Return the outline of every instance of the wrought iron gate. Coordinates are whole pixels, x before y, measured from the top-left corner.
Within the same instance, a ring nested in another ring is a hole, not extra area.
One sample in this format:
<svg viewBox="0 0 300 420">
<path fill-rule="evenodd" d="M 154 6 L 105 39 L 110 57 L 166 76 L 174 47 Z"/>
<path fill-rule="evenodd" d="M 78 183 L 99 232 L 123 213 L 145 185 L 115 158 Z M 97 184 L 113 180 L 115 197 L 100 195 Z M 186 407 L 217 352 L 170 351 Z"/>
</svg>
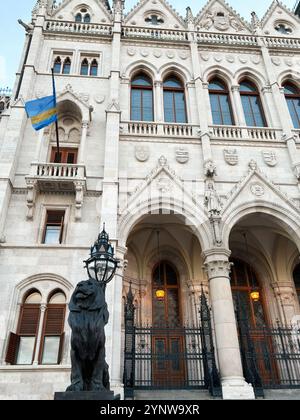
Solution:
<svg viewBox="0 0 300 420">
<path fill-rule="evenodd" d="M 132 292 L 130 288 L 127 298 L 127 302 L 125 306 L 125 348 L 124 375 L 125 397 L 132 397 L 135 389 L 209 389 L 212 395 L 221 397 L 221 386 L 215 360 L 210 314 L 205 295 L 202 292 L 200 311 L 201 327 L 180 327 L 172 328 L 167 326 L 157 327 L 148 326 L 138 327 L 134 325 L 134 309 Z"/>
<path fill-rule="evenodd" d="M 239 308 L 237 315 L 241 353 L 243 365 L 244 374 L 246 381 L 252 384 L 255 390 L 256 395 L 263 395 L 263 390 L 268 388 L 273 389 L 279 388 L 284 389 L 300 388 L 300 327 L 282 326 L 278 322 L 276 326 L 271 327 L 267 326 L 256 328 L 251 327 L 246 313 Z"/>
</svg>

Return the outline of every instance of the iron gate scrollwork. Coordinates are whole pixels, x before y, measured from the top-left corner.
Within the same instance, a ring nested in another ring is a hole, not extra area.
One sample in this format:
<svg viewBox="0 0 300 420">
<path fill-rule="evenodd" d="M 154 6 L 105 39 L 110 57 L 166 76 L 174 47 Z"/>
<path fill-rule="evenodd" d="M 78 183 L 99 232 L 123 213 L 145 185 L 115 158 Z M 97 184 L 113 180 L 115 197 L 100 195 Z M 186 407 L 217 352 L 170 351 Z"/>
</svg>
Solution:
<svg viewBox="0 0 300 420">
<path fill-rule="evenodd" d="M 135 326 L 134 319 L 134 308 L 132 292 L 130 287 L 125 308 L 125 347 L 124 376 L 125 398 L 132 398 L 135 389 L 208 389 L 213 396 L 221 396 L 221 388 L 219 374 L 216 366 L 211 325 L 210 312 L 204 292 L 201 297 L 200 310 L 201 327 L 192 326 L 172 327 L 164 325 L 158 327 L 148 326 Z"/>
</svg>

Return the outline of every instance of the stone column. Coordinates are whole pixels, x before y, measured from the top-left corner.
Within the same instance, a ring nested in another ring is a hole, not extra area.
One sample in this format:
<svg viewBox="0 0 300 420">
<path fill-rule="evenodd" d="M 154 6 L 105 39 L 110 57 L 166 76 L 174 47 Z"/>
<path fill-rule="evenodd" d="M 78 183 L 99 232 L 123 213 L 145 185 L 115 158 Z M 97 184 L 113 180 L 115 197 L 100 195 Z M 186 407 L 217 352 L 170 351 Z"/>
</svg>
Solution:
<svg viewBox="0 0 300 420">
<path fill-rule="evenodd" d="M 122 363 L 123 359 L 122 344 L 122 300 L 123 280 L 125 263 L 124 258 L 128 248 L 118 246 L 116 250 L 116 256 L 121 262 L 120 268 L 118 268 L 115 276 L 108 288 L 111 288 L 108 298 L 108 307 L 110 315 L 109 324 L 107 327 L 108 331 L 108 344 L 110 344 L 110 351 L 107 354 L 107 361 L 110 367 L 111 377 L 110 379 L 111 385 L 115 393 L 119 393 L 123 394 L 123 380 Z M 108 345 L 106 349 L 109 349 Z"/>
<path fill-rule="evenodd" d="M 210 293 L 210 297 L 214 322 L 216 346 L 222 385 L 223 399 L 255 399 L 254 392 L 252 386 L 246 383 L 243 374 L 239 343 L 231 288 L 229 275 L 231 265 L 229 261 L 230 251 L 226 249 L 218 248 L 220 249 L 212 249 L 204 252 L 205 261 L 204 266 L 208 276 Z"/>
<path fill-rule="evenodd" d="M 44 323 L 45 313 L 47 308 L 47 304 L 46 303 L 42 303 L 40 306 L 40 317 L 39 324 L 38 333 L 36 341 L 35 355 L 33 363 L 33 365 L 38 365 L 39 363 L 39 357 L 41 342 L 43 327 Z"/>
<path fill-rule="evenodd" d="M 236 116 L 236 125 L 246 127 L 246 122 L 244 112 L 240 95 L 240 86 L 238 85 L 234 85 L 231 87 L 234 104 L 235 109 L 236 113 L 235 118 Z"/>
<path fill-rule="evenodd" d="M 86 144 L 87 133 L 89 125 L 89 122 L 87 121 L 83 121 L 82 124 L 82 130 L 81 139 L 78 157 L 78 163 L 80 164 L 84 164 L 84 160 Z"/>
</svg>

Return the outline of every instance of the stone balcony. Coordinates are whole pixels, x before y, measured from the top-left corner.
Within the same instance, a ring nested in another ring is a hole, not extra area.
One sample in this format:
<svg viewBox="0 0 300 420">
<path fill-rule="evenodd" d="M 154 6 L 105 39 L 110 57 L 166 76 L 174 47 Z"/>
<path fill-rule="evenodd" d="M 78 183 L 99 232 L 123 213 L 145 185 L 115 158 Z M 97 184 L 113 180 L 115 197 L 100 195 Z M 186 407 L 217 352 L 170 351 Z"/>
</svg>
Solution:
<svg viewBox="0 0 300 420">
<path fill-rule="evenodd" d="M 199 126 L 191 124 L 184 124 L 162 123 L 149 122 L 129 121 L 122 121 L 120 131 L 121 136 L 125 136 L 160 137 L 185 138 L 199 138 Z"/>
<path fill-rule="evenodd" d="M 78 34 L 90 36 L 112 36 L 112 26 L 110 25 L 91 23 L 82 23 L 67 21 L 48 20 L 45 22 L 44 31 L 47 32 L 53 32 L 74 34 Z"/>
<path fill-rule="evenodd" d="M 77 221 L 81 219 L 81 210 L 83 202 L 84 193 L 86 189 L 86 170 L 84 165 L 61 164 L 55 163 L 32 163 L 31 165 L 30 174 L 25 177 L 28 191 L 27 198 L 27 203 L 28 211 L 27 218 L 32 220 L 37 193 L 74 193 L 76 196 L 76 213 L 75 217 Z"/>
<path fill-rule="evenodd" d="M 282 140 L 282 130 L 273 128 L 265 127 L 250 127 L 228 126 L 223 126 L 213 125 L 209 127 L 210 135 L 211 139 L 222 140 L 238 140 L 259 141 L 276 142 Z"/>
</svg>

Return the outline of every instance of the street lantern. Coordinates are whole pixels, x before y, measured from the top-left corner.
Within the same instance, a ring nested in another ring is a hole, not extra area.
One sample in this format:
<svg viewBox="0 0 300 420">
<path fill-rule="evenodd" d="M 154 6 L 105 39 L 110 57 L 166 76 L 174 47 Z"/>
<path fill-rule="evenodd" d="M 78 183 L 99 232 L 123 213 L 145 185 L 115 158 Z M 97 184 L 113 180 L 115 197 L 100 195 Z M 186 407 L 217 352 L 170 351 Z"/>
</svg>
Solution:
<svg viewBox="0 0 300 420">
<path fill-rule="evenodd" d="M 97 240 L 91 248 L 90 257 L 88 260 L 84 261 L 86 265 L 84 266 L 87 270 L 89 278 L 95 279 L 101 284 L 108 284 L 113 278 L 117 268 L 120 261 L 114 257 L 114 249 L 109 241 L 109 236 L 105 230 L 105 224 L 103 230 L 99 235 Z"/>
</svg>

